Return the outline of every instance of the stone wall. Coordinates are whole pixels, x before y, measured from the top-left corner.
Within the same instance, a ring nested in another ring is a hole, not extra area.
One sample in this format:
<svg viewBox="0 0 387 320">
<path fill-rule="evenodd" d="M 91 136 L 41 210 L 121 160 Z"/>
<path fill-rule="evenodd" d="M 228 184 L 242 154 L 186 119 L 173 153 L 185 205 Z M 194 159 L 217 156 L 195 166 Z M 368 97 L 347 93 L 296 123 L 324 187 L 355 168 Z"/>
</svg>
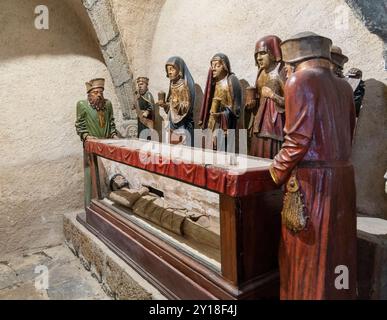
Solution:
<svg viewBox="0 0 387 320">
<path fill-rule="evenodd" d="M 83 265 L 100 284 L 105 292 L 114 299 L 121 300 L 147 300 L 151 299 L 160 300 L 166 299 L 160 292 L 144 279 L 118 256 L 114 253 L 103 243 L 76 220 L 76 214 L 72 214 L 66 213 L 63 218 L 63 230 L 66 244 L 70 249 L 80 260 Z"/>
<path fill-rule="evenodd" d="M 2 24 L 0 31 L 0 98 L 3 103 L 0 121 L 0 261 L 10 254 L 57 244 L 63 241 L 62 213 L 81 209 L 83 205 L 83 190 L 82 145 L 74 129 L 76 101 L 86 97 L 84 82 L 94 77 L 105 77 L 107 81 L 106 96 L 110 98 L 118 111 L 119 107 L 112 83 L 96 41 L 96 37 L 84 8 L 78 0 L 56 1 L 20 0 L 16 2 L 11 0 L 1 0 L 0 5 L 0 20 Z M 43 3 L 49 7 L 49 30 L 37 30 L 34 26 L 34 7 Z M 115 114 L 120 119 L 120 111 Z"/>
<path fill-rule="evenodd" d="M 288 0 L 279 2 L 274 0 L 262 1 L 249 0 L 241 2 L 236 0 L 227 1 L 227 6 L 222 0 L 204 0 L 197 2 L 167 0 L 162 8 L 154 36 L 151 52 L 145 51 L 129 50 L 128 54 L 134 62 L 139 61 L 150 61 L 143 68 L 143 72 L 147 72 L 152 80 L 152 87 L 155 92 L 161 89 L 165 90 L 168 84 L 164 70 L 164 63 L 171 55 L 179 55 L 183 57 L 188 65 L 195 80 L 203 90 L 210 59 L 214 53 L 221 51 L 229 55 L 233 70 L 240 79 L 245 79 L 252 84 L 256 76 L 256 70 L 253 57 L 255 43 L 260 37 L 270 34 L 274 34 L 284 39 L 298 32 L 309 30 L 331 38 L 335 44 L 340 45 L 349 59 L 346 69 L 354 66 L 362 68 L 365 79 L 375 78 L 380 81 L 386 81 L 383 66 L 383 42 L 375 35 L 370 33 L 364 25 L 353 13 L 344 0 L 330 0 L 322 2 L 317 0 L 296 2 Z M 348 27 L 339 24 L 342 12 L 348 15 Z M 124 28 L 130 29 L 135 26 L 127 23 Z M 124 35 L 123 41 L 129 42 Z M 367 51 L 367 59 L 363 58 Z"/>
</svg>

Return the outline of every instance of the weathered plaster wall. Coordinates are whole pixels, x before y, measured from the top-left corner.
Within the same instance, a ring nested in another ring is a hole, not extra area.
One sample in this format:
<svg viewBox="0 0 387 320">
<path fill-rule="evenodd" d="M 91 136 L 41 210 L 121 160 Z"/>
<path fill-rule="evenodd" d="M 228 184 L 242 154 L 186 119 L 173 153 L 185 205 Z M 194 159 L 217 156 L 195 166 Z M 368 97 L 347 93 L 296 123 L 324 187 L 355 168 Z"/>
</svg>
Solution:
<svg viewBox="0 0 387 320">
<path fill-rule="evenodd" d="M 227 1 L 227 5 L 221 0 L 183 1 L 168 0 L 163 7 L 157 27 L 149 59 L 148 73 L 153 81 L 154 90 L 165 89 L 168 83 L 165 77 L 164 64 L 168 57 L 174 55 L 179 55 L 184 58 L 192 73 L 196 82 L 203 88 L 210 60 L 213 54 L 220 51 L 229 55 L 233 70 L 239 78 L 244 79 L 251 83 L 255 80 L 256 72 L 253 56 L 255 43 L 260 37 L 270 34 L 278 35 L 283 40 L 298 32 L 309 30 L 331 38 L 335 44 L 341 45 L 344 53 L 350 58 L 347 68 L 355 66 L 361 68 L 366 79 L 373 78 L 386 81 L 386 76 L 383 70 L 383 42 L 375 35 L 370 33 L 361 21 L 357 19 L 343 0 L 311 1 L 300 1 L 296 2 L 289 0 L 279 2 L 275 0 L 260 1 L 248 0 L 242 2 L 235 0 Z M 348 29 L 336 29 L 335 25 L 339 20 L 339 15 L 344 9 L 348 10 Z"/>
<path fill-rule="evenodd" d="M 1 0 L 0 6 L 0 97 L 2 104 L 0 126 L 0 260 L 9 254 L 19 251 L 25 251 L 59 243 L 63 240 L 62 213 L 81 209 L 83 205 L 83 195 L 82 145 L 74 129 L 76 101 L 85 97 L 84 82 L 94 77 L 105 77 L 107 81 L 106 95 L 119 110 L 112 83 L 95 40 L 96 38 L 86 13 L 79 0 L 58 1 L 54 0 L 39 1 L 35 0 Z M 34 26 L 34 8 L 41 3 L 47 5 L 50 13 L 50 30 L 36 30 Z"/>
<path fill-rule="evenodd" d="M 114 0 L 110 0 L 112 7 L 114 16 L 121 34 L 128 57 L 131 69 L 134 75 L 134 79 L 144 74 L 148 74 L 150 66 L 149 56 L 151 52 L 159 17 L 166 0 L 146 0 L 140 1 Z"/>
</svg>

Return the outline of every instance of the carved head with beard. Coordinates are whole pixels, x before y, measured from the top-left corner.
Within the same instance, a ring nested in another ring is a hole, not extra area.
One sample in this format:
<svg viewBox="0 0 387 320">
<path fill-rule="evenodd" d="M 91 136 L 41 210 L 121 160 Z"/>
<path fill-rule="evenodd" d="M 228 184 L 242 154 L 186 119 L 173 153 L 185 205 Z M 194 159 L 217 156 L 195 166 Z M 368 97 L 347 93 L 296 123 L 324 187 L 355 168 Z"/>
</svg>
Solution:
<svg viewBox="0 0 387 320">
<path fill-rule="evenodd" d="M 99 124 L 100 128 L 104 128 L 106 124 L 105 113 L 105 107 L 106 101 L 103 95 L 104 87 L 105 80 L 102 78 L 96 78 L 98 79 L 93 79 L 86 83 L 87 92 L 88 96 L 88 101 L 92 108 L 96 110 L 98 114 Z"/>
<path fill-rule="evenodd" d="M 105 107 L 105 99 L 103 95 L 104 89 L 104 84 L 105 80 L 101 78 L 97 78 L 99 79 L 93 79 L 86 83 L 87 90 L 88 96 L 88 100 L 91 106 L 98 111 L 104 111 Z"/>
<path fill-rule="evenodd" d="M 103 88 L 95 88 L 97 89 L 93 89 L 89 92 L 88 93 L 88 100 L 91 106 L 98 111 L 104 111 L 105 107 L 105 100 L 103 94 Z"/>
</svg>

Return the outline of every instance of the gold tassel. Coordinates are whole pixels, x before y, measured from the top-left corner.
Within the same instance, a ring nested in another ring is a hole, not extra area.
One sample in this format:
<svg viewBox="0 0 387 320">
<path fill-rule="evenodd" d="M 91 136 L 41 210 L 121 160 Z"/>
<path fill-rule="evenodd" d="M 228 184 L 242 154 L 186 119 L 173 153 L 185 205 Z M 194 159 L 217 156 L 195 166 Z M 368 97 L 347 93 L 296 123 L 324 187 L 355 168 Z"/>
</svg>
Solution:
<svg viewBox="0 0 387 320">
<path fill-rule="evenodd" d="M 288 229 L 294 232 L 298 232 L 303 230 L 306 226 L 308 218 L 305 214 L 305 206 L 303 200 L 303 196 L 301 192 L 299 184 L 296 177 L 296 170 L 294 170 L 287 184 L 287 191 L 284 197 L 284 201 L 283 208 L 281 213 L 282 217 L 282 223 L 285 224 Z"/>
<path fill-rule="evenodd" d="M 103 128 L 105 127 L 105 120 L 104 111 L 98 111 L 99 123 L 100 127 Z"/>
</svg>

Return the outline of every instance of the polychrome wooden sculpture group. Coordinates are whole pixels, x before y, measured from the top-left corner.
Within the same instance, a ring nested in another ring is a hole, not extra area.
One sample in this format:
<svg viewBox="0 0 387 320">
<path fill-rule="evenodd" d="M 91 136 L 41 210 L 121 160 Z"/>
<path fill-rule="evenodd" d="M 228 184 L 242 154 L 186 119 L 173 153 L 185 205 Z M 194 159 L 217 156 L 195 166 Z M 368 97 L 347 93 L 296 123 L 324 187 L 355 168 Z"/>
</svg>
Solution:
<svg viewBox="0 0 387 320">
<path fill-rule="evenodd" d="M 257 42 L 254 57 L 259 68 L 255 86 L 246 88 L 245 102 L 242 107 L 242 90 L 237 77 L 232 73 L 230 61 L 226 55 L 218 53 L 211 60 L 198 124 L 202 129 L 221 130 L 226 137 L 230 129 L 237 129 L 238 119 L 242 109 L 251 117 L 248 125 L 249 139 L 249 155 L 273 159 L 270 169 L 271 177 L 278 186 L 285 185 L 285 192 L 283 201 L 281 238 L 279 250 L 280 299 L 347 299 L 356 297 L 356 221 L 354 171 L 350 160 L 352 140 L 356 118 L 353 89 L 342 77 L 342 68 L 347 59 L 336 47 L 332 48 L 332 40 L 310 32 L 303 32 L 283 41 L 275 36 L 265 36 Z M 171 57 L 165 67 L 170 84 L 167 96 L 161 92 L 156 103 L 166 111 L 171 143 L 193 144 L 195 89 L 194 81 L 185 62 L 179 57 Z M 82 141 L 97 138 L 115 138 L 116 133 L 110 101 L 103 99 L 103 84 L 99 78 L 87 84 L 89 99 L 78 103 L 76 127 Z M 155 102 L 147 89 L 149 79 L 141 76 L 137 81 L 139 90 L 137 94 L 138 104 L 136 110 L 139 117 L 139 130 L 153 127 Z M 213 150 L 228 150 L 214 137 Z M 345 266 L 348 273 L 341 275 L 336 273 L 339 266 Z M 346 275 L 345 285 L 339 286 L 337 278 Z M 86 176 L 85 186 L 90 182 Z"/>
</svg>

